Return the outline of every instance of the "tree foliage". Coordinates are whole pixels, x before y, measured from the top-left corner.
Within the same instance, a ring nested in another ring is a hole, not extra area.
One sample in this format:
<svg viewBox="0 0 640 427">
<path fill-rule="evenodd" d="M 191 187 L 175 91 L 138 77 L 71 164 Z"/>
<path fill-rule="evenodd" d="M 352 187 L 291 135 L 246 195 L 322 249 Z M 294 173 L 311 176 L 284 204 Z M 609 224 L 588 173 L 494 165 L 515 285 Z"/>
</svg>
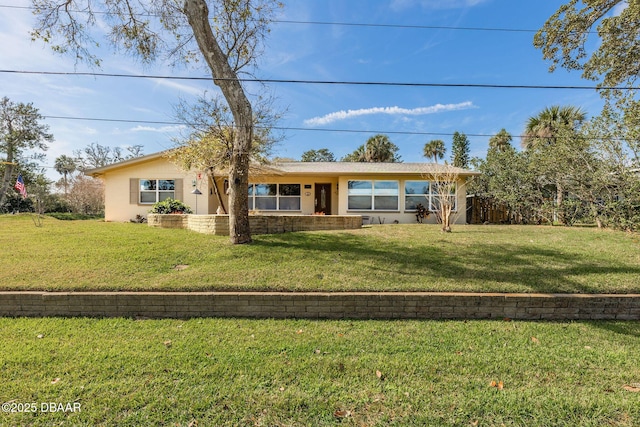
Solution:
<svg viewBox="0 0 640 427">
<path fill-rule="evenodd" d="M 446 149 L 444 141 L 437 139 L 425 143 L 423 150 L 423 156 L 427 158 L 432 158 L 435 163 L 437 163 L 438 159 L 443 159 L 446 152 Z"/>
<path fill-rule="evenodd" d="M 513 146 L 511 145 L 512 139 L 513 141 L 512 135 L 503 128 L 496 135 L 492 136 L 489 140 L 489 149 L 494 151 L 503 152 L 508 151 L 513 149 Z"/>
<path fill-rule="evenodd" d="M 600 227 L 609 227 L 628 230 L 640 230 L 640 170 L 629 166 L 634 155 L 625 145 L 626 131 L 616 116 L 604 118 L 600 116 L 575 128 L 571 126 L 559 126 L 555 130 L 552 138 L 545 132 L 538 142 L 521 151 L 510 149 L 502 151 L 491 145 L 484 160 L 477 160 L 477 170 L 483 174 L 471 184 L 470 192 L 494 204 L 507 207 L 508 221 L 518 223 L 550 223 L 559 218 L 566 226 L 579 222 L 595 223 Z M 558 200 L 558 193 L 563 196 Z"/>
<path fill-rule="evenodd" d="M 301 159 L 302 162 L 335 162 L 336 160 L 334 154 L 326 148 L 322 148 L 317 150 L 313 149 L 307 151 L 302 154 Z"/>
<path fill-rule="evenodd" d="M 66 155 L 61 155 L 55 159 L 54 168 L 59 174 L 63 175 L 63 183 L 64 193 L 66 196 L 68 189 L 68 179 L 71 174 L 76 171 L 77 167 L 77 163 L 76 159 Z"/>
<path fill-rule="evenodd" d="M 601 117 L 605 119 L 617 116 L 618 123 L 626 128 L 625 141 L 628 145 L 628 149 L 637 151 L 640 145 L 640 103 L 636 89 L 640 70 L 640 3 L 636 1 L 618 0 L 594 0 L 586 1 L 570 0 L 556 11 L 536 34 L 534 38 L 534 46 L 541 49 L 544 59 L 551 61 L 550 71 L 559 66 L 569 70 L 581 70 L 583 78 L 598 82 L 599 91 L 605 100 L 605 107 Z"/>
<path fill-rule="evenodd" d="M 456 131 L 453 136 L 451 159 L 453 166 L 461 168 L 468 168 L 470 160 L 470 144 L 468 139 L 466 135 L 462 133 Z"/>
<path fill-rule="evenodd" d="M 360 146 L 352 153 L 343 157 L 340 161 L 349 162 L 371 162 L 375 163 L 394 162 L 401 162 L 401 158 L 398 154 L 399 149 L 390 139 L 387 135 L 378 134 L 369 138 L 365 144 Z"/>
<path fill-rule="evenodd" d="M 43 119 L 37 108 L 30 104 L 12 102 L 8 97 L 3 97 L 0 101 L 0 152 L 5 156 L 2 160 L 3 177 L 0 186 L 0 207 L 4 206 L 9 191 L 15 181 L 18 172 L 34 171 L 36 162 L 43 159 L 49 143 L 53 141 L 53 135 L 50 134 L 48 125 L 40 123 Z M 23 177 L 26 183 L 31 183 L 30 177 L 25 173 Z"/>
</svg>

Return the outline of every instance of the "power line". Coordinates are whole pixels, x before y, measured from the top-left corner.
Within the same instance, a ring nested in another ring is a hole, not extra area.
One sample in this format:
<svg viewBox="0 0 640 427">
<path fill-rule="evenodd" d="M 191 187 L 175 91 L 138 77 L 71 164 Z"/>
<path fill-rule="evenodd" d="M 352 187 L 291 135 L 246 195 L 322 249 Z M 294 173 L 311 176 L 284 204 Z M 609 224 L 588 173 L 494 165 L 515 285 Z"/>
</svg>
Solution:
<svg viewBox="0 0 640 427">
<path fill-rule="evenodd" d="M 326 132 L 333 133 L 348 133 L 371 134 L 408 135 L 427 136 L 452 136 L 456 133 L 446 132 L 405 131 L 375 130 L 342 129 L 336 128 L 314 128 L 269 126 L 271 127 L 255 126 L 255 128 L 262 129 L 270 129 L 284 131 Z M 74 120 L 79 121 L 114 122 L 122 123 L 168 125 L 179 126 L 193 126 L 193 124 L 188 122 L 168 121 L 141 120 L 81 117 L 65 116 L 43 115 L 42 117 L 46 119 Z M 462 132 L 469 137 L 477 137 L 490 138 L 496 136 L 496 134 L 470 133 Z M 525 138 L 525 135 L 512 135 L 513 138 Z M 587 139 L 601 139 L 596 137 L 581 137 Z M 624 138 L 613 138 L 617 140 L 624 140 Z"/>
<path fill-rule="evenodd" d="M 434 132 L 408 131 L 363 130 L 351 129 L 321 128 L 287 127 L 272 126 L 268 129 L 294 131 L 309 131 L 324 132 L 347 133 L 377 133 L 407 135 L 448 136 L 452 136 L 454 133 Z M 138 124 L 151 124 L 162 125 L 185 126 L 191 126 L 192 124 L 187 122 L 169 121 L 140 120 L 128 119 L 102 118 L 44 115 L 43 118 L 50 119 L 107 122 L 112 122 Z M 491 134 L 474 134 L 464 133 L 468 136 L 479 137 L 491 137 L 495 135 Z M 265 128 L 260 126 L 255 126 L 258 128 Z"/>
<path fill-rule="evenodd" d="M 327 80 L 314 80 L 250 78 L 229 79 L 217 78 L 218 81 L 235 80 L 243 82 L 285 84 L 302 84 L 335 85 L 415 87 L 473 88 L 496 89 L 539 89 L 562 90 L 638 90 L 640 87 L 623 87 L 619 86 L 607 87 L 600 87 L 596 85 L 535 85 L 513 84 L 485 84 L 463 83 L 448 83 L 369 81 Z M 170 76 L 156 75 L 142 75 L 87 72 L 64 72 L 17 70 L 4 70 L 0 69 L 0 73 L 23 74 L 71 76 L 107 77 L 118 78 L 133 78 L 202 81 L 212 81 L 211 77 Z"/>
</svg>

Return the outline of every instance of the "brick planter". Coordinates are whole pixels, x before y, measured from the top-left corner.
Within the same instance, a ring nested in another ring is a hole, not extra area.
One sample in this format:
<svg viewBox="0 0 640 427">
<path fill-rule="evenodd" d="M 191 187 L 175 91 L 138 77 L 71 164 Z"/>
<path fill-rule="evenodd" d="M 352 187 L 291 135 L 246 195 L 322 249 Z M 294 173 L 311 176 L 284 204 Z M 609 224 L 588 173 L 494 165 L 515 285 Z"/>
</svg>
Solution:
<svg viewBox="0 0 640 427">
<path fill-rule="evenodd" d="M 249 215 L 251 234 L 273 234 L 302 231 L 357 229 L 362 227 L 362 216 L 357 215 Z M 206 234 L 221 235 L 229 236 L 229 215 L 170 215 L 148 214 L 148 226 L 163 228 L 182 228 Z"/>
</svg>

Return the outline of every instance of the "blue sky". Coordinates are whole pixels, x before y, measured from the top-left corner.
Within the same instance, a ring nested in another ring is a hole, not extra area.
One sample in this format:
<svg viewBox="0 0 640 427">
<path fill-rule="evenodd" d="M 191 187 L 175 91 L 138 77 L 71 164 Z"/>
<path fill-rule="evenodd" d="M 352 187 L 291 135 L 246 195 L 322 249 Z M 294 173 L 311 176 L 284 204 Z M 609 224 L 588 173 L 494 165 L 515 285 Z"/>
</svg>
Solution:
<svg viewBox="0 0 640 427">
<path fill-rule="evenodd" d="M 287 129 L 274 155 L 298 159 L 305 150 L 328 148 L 339 158 L 353 151 L 375 133 L 387 133 L 400 149 L 401 158 L 407 162 L 423 161 L 422 148 L 430 139 L 443 139 L 449 149 L 454 131 L 469 135 L 472 156 L 485 157 L 489 136 L 504 128 L 514 135 L 520 135 L 528 118 L 548 106 L 571 104 L 585 109 L 590 117 L 599 113 L 602 103 L 595 91 L 579 90 L 334 85 L 279 83 L 270 85 L 270 92 L 277 98 L 276 108 L 287 112 L 278 125 Z M 267 79 L 461 84 L 571 86 L 593 84 L 561 69 L 550 74 L 540 52 L 532 47 L 534 31 L 492 31 L 282 23 L 274 23 L 256 76 Z M 56 116 L 174 122 L 174 106 L 180 99 L 191 100 L 206 91 L 216 91 L 211 81 L 158 80 L 0 73 L 0 94 L 16 102 L 32 102 L 44 116 Z M 548 0 L 540 2 L 504 0 L 287 0 L 278 20 L 445 27 L 537 30 L 564 1 Z M 56 138 L 48 152 L 48 167 L 59 156 L 93 143 L 115 147 L 142 144 L 146 155 L 174 146 L 171 139 L 181 131 L 177 125 L 49 119 L 45 120 Z M 52 54 L 46 46 L 31 41 L 28 33 L 34 21 L 28 10 L 0 7 L 0 56 L 3 70 L 43 71 L 92 71 L 81 65 L 74 69 L 74 59 Z M 161 62 L 146 67 L 131 58 L 108 51 L 103 57 L 104 65 L 99 72 L 203 77 L 209 75 L 205 69 L 173 69 Z M 0 5 L 29 6 L 25 0 L 0 0 Z M 58 175 L 49 168 L 48 176 L 57 179 Z"/>
</svg>

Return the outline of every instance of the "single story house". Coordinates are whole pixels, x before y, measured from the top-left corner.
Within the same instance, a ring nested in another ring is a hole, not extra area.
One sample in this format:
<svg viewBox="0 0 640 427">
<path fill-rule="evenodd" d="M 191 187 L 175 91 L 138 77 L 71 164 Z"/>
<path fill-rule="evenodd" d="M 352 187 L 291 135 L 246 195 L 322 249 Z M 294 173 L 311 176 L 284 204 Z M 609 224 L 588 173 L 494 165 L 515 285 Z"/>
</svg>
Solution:
<svg viewBox="0 0 640 427">
<path fill-rule="evenodd" d="M 365 223 L 416 223 L 416 206 L 420 204 L 433 211 L 437 202 L 433 177 L 447 170 L 447 166 L 433 163 L 367 163 L 345 162 L 286 162 L 262 166 L 250 174 L 249 195 L 249 209 L 252 214 L 274 215 L 362 215 Z M 191 207 L 196 215 L 223 213 L 228 208 L 227 177 L 221 174 L 212 180 L 202 171 L 183 171 L 160 152 L 89 170 L 87 174 L 102 179 L 105 185 L 105 221 L 128 221 L 139 215 L 145 217 L 153 204 L 169 197 L 180 200 Z M 479 173 L 463 169 L 452 168 L 458 180 L 455 189 L 455 223 L 466 222 L 466 181 Z M 435 215 L 430 215 L 424 222 L 435 222 Z"/>
</svg>

